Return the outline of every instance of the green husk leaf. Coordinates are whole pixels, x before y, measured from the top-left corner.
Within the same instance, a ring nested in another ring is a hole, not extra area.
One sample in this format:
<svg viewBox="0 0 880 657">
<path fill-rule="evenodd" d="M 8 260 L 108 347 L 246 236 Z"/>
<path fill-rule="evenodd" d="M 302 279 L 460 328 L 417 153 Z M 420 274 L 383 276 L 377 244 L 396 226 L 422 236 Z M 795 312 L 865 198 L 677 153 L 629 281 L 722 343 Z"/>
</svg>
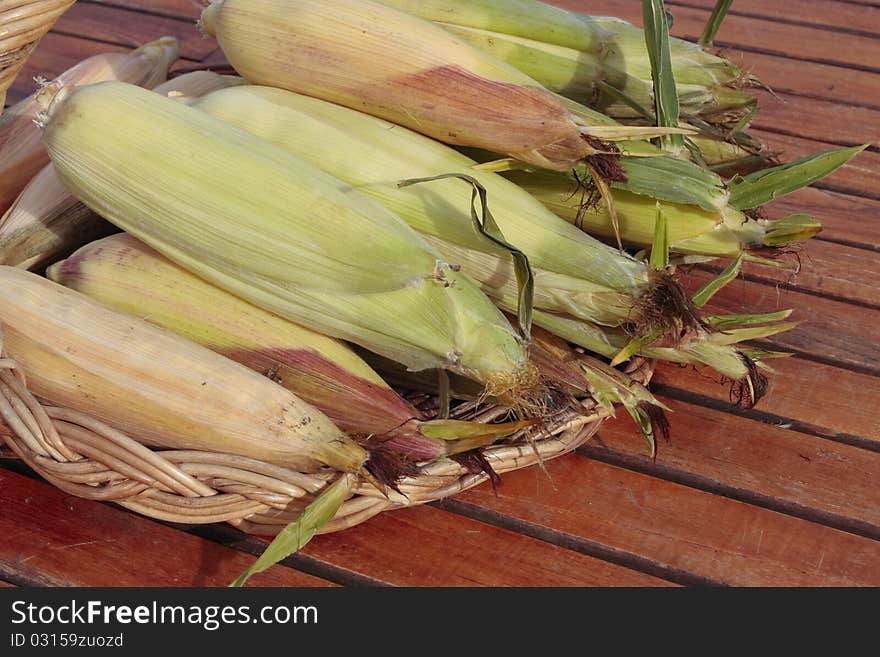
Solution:
<svg viewBox="0 0 880 657">
<path fill-rule="evenodd" d="M 654 434 L 654 430 L 649 416 L 637 407 L 629 405 L 623 406 L 635 422 L 639 428 L 648 446 L 651 458 L 656 458 L 656 438 Z"/>
<path fill-rule="evenodd" d="M 715 278 L 704 284 L 692 297 L 693 303 L 698 307 L 703 307 L 719 291 L 737 277 L 742 268 L 743 256 L 741 255 Z"/>
<path fill-rule="evenodd" d="M 611 361 L 611 366 L 616 366 L 624 362 L 633 356 L 639 353 L 647 346 L 654 342 L 661 337 L 662 333 L 660 330 L 655 330 L 646 335 L 633 338 L 615 355 Z"/>
<path fill-rule="evenodd" d="M 767 326 L 748 327 L 726 330 L 712 335 L 712 341 L 717 344 L 724 345 L 732 345 L 750 340 L 763 339 L 793 329 L 801 323 L 799 322 L 784 322 Z"/>
<path fill-rule="evenodd" d="M 767 359 L 777 359 L 790 357 L 794 355 L 792 352 L 775 351 L 744 347 L 740 351 L 754 362 L 757 366 L 774 373 L 774 370 L 762 362 Z"/>
<path fill-rule="evenodd" d="M 661 205 L 658 200 L 656 204 L 657 219 L 656 217 L 654 237 L 651 249 L 649 264 L 652 268 L 659 271 L 665 270 L 669 265 L 669 252 L 668 227 L 666 215 L 663 213 Z"/>
<path fill-rule="evenodd" d="M 620 379 L 620 373 L 608 366 L 598 363 L 592 368 L 583 363 L 581 368 L 588 382 L 591 395 L 597 403 L 613 415 L 615 411 L 615 403 L 623 406 L 636 423 L 647 443 L 652 457 L 656 455 L 656 444 L 653 425 L 650 415 L 642 410 L 642 406 L 648 404 L 655 406 L 665 411 L 670 410 L 667 406 L 658 400 L 644 387 L 637 383 L 631 381 L 625 382 Z"/>
<path fill-rule="evenodd" d="M 746 251 L 741 254 L 744 261 L 772 267 L 779 269 L 794 270 L 798 267 L 794 264 L 778 259 L 764 257 L 755 255 Z"/>
<path fill-rule="evenodd" d="M 580 133 L 608 141 L 621 141 L 650 139 L 658 137 L 665 138 L 677 137 L 681 138 L 685 135 L 693 135 L 699 132 L 691 128 L 672 127 L 608 125 L 610 126 L 580 126 Z"/>
<path fill-rule="evenodd" d="M 807 186 L 828 175 L 865 149 L 869 144 L 859 146 L 821 151 L 795 161 L 759 171 L 743 176 L 735 176 L 729 183 L 730 197 L 729 201 L 730 205 L 740 210 L 752 209 L 779 197 Z"/>
<path fill-rule="evenodd" d="M 731 5 L 733 0 L 717 0 L 712 12 L 708 20 L 703 32 L 698 41 L 699 45 L 706 47 L 710 47 L 713 43 L 715 37 Z"/>
<path fill-rule="evenodd" d="M 520 430 L 536 424 L 537 420 L 529 420 L 498 424 L 491 424 L 480 422 L 445 419 L 436 419 L 419 424 L 419 431 L 424 436 L 449 442 L 454 442 L 462 440 L 485 439 L 482 444 L 490 444 L 500 438 L 509 436 Z"/>
<path fill-rule="evenodd" d="M 645 39 L 651 65 L 657 123 L 660 127 L 678 127 L 680 109 L 677 89 L 674 76 L 670 48 L 669 26 L 663 0 L 643 0 L 643 16 Z M 673 152 L 679 152 L 685 142 L 680 135 L 668 135 L 661 138 L 664 148 Z"/>
<path fill-rule="evenodd" d="M 739 327 L 771 323 L 785 320 L 792 314 L 793 310 L 789 309 L 780 311 L 768 313 L 731 315 L 716 315 L 704 317 L 704 321 L 716 330 L 722 331 Z"/>
<path fill-rule="evenodd" d="M 267 569 L 304 547 L 321 528 L 332 520 L 344 501 L 349 497 L 357 478 L 350 474 L 343 474 L 339 479 L 324 490 L 307 506 L 296 520 L 285 527 L 266 548 L 254 564 L 231 583 L 229 587 L 242 587 L 251 576 Z"/>
<path fill-rule="evenodd" d="M 793 214 L 778 220 L 770 221 L 765 224 L 767 230 L 764 239 L 764 246 L 778 246 L 809 239 L 822 231 L 822 225 L 816 218 L 805 214 Z"/>
<path fill-rule="evenodd" d="M 512 171 L 529 171 L 534 169 L 534 166 L 520 160 L 512 158 L 500 158 L 498 159 L 476 164 L 470 168 L 480 171 L 487 171 L 496 173 L 500 173 Z"/>
<path fill-rule="evenodd" d="M 689 161 L 666 156 L 645 158 L 641 157 L 623 156 L 620 160 L 620 164 L 627 178 L 627 182 L 613 182 L 611 187 L 628 190 L 633 193 L 675 203 L 695 205 L 705 210 L 714 211 L 722 209 L 726 206 L 728 195 L 723 182 L 717 174 Z"/>
<path fill-rule="evenodd" d="M 405 180 L 397 184 L 401 187 L 452 178 L 460 179 L 472 186 L 471 215 L 474 227 L 479 233 L 494 243 L 509 251 L 513 260 L 518 289 L 517 320 L 525 342 L 530 342 L 533 310 L 534 286 L 534 279 L 527 255 L 506 241 L 488 206 L 487 193 L 485 187 L 474 178 L 465 174 L 450 173 L 431 177 Z M 481 212 L 478 212 L 476 203 L 479 198 Z"/>
</svg>

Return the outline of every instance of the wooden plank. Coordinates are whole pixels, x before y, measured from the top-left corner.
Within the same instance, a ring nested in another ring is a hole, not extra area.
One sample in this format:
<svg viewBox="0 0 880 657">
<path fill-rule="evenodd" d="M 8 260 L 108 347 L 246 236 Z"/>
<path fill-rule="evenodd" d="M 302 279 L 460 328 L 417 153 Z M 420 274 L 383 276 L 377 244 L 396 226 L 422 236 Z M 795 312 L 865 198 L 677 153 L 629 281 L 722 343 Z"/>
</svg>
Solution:
<svg viewBox="0 0 880 657">
<path fill-rule="evenodd" d="M 37 88 L 32 78 L 39 76 L 49 79 L 56 77 L 81 60 L 99 53 L 129 50 L 124 47 L 115 46 L 79 37 L 56 34 L 49 32 L 41 41 L 27 61 L 9 91 L 9 97 L 16 101 L 31 94 Z"/>
<path fill-rule="evenodd" d="M 317 537 L 303 550 L 304 554 L 389 584 L 407 586 L 669 586 L 667 581 L 510 531 L 479 522 L 432 507 L 422 507 L 386 512 L 358 526 L 336 533 Z"/>
<path fill-rule="evenodd" d="M 571 455 L 546 463 L 546 472 L 534 467 L 506 474 L 496 496 L 488 486 L 479 486 L 444 504 L 461 512 L 494 519 L 511 518 L 522 524 L 520 531 L 551 535 L 618 555 L 622 559 L 644 560 L 670 572 L 721 584 L 748 586 L 796 586 L 877 585 L 880 581 L 880 543 L 831 528 L 576 455 Z"/>
<path fill-rule="evenodd" d="M 854 31 L 877 35 L 880 35 L 880 10 L 876 6 L 856 4 L 831 0 L 798 0 L 795 11 L 790 12 L 780 11 L 780 6 L 761 0 L 736 0 L 729 10 L 729 14 L 813 25 L 823 29 L 835 28 L 845 31 Z M 674 12 L 676 7 L 681 6 L 698 8 L 711 11 L 717 0 L 669 0 L 665 3 Z"/>
<path fill-rule="evenodd" d="M 785 53 L 774 55 L 749 49 L 743 41 L 726 36 L 729 25 L 725 21 L 723 29 L 723 48 L 718 49 L 723 55 L 745 70 L 752 73 L 776 91 L 858 104 L 867 104 L 880 108 L 880 77 L 871 73 L 831 64 L 808 63 L 790 57 Z M 614 15 L 640 26 L 642 22 L 640 3 L 635 2 L 623 2 L 619 0 L 593 0 L 587 5 L 577 0 L 555 0 L 555 4 L 595 14 Z M 680 37 L 688 37 L 681 29 L 682 13 L 675 7 L 676 23 L 673 28 L 673 35 Z M 705 22 L 705 15 L 689 25 L 690 37 L 696 38 Z"/>
<path fill-rule="evenodd" d="M 54 32 L 77 36 L 86 35 L 90 38 L 121 46 L 136 47 L 152 40 L 168 35 L 178 38 L 181 43 L 181 57 L 198 61 L 213 51 L 217 44 L 213 39 L 203 37 L 193 23 L 151 14 L 140 13 L 125 9 L 80 2 L 73 5 L 59 20 L 53 29 Z"/>
<path fill-rule="evenodd" d="M 344 581 L 348 575 L 378 584 L 398 586 L 530 586 L 671 586 L 670 582 L 627 568 L 437 509 L 409 509 L 383 514 L 362 525 L 343 532 L 318 537 L 302 551 L 319 568 L 331 568 Z M 195 552 L 186 542 L 195 541 L 238 556 L 235 563 L 247 568 L 249 556 L 119 510 L 70 497 L 46 484 L 0 469 L 0 477 L 19 477 L 31 486 L 23 488 L 17 481 L 7 487 L 6 496 L 31 513 L 43 513 L 43 507 L 59 498 L 63 504 L 77 505 L 70 515 L 82 516 L 81 503 L 89 504 L 88 516 L 67 518 L 78 533 L 66 528 L 62 537 L 55 539 L 55 544 L 68 545 L 82 541 L 85 546 L 99 544 L 102 548 L 89 558 L 97 569 L 111 550 L 96 535 L 117 534 L 119 527 L 113 523 L 118 515 L 131 516 L 135 527 L 133 534 L 119 537 L 120 549 L 129 549 L 156 527 L 157 536 L 149 539 L 154 543 L 167 540 L 166 533 L 183 537 L 177 548 Z M 153 548 L 148 546 L 132 552 L 136 556 L 128 566 L 132 578 L 140 577 L 139 568 L 152 568 L 151 562 L 163 555 L 140 554 Z M 186 577 L 197 570 L 199 563 L 175 562 L 166 567 L 167 577 Z M 55 577 L 82 577 L 74 560 L 56 565 Z M 253 537 L 244 537 L 251 551 L 261 552 L 268 541 Z M 20 571 L 4 565 L 4 554 L 0 549 L 0 573 L 23 575 Z M 43 573 L 44 562 L 35 561 L 34 565 Z M 24 526 L 21 534 L 32 533 L 32 527 Z M 40 497 L 30 490 L 35 487 L 40 489 Z M 22 576 L 38 576 L 31 570 Z M 217 576 L 232 570 L 232 565 Z M 0 531 L 6 530 L 0 520 Z"/>
<path fill-rule="evenodd" d="M 769 131 L 803 137 L 840 146 L 852 146 L 870 143 L 870 148 L 876 149 L 880 143 L 880 110 L 861 107 L 855 107 L 838 102 L 806 98 L 782 92 L 775 97 L 765 90 L 754 90 L 755 95 L 759 98 L 759 110 L 753 122 L 754 127 Z"/>
<path fill-rule="evenodd" d="M 816 62 L 834 64 L 862 70 L 877 70 L 876 62 L 880 56 L 880 41 L 870 36 L 852 34 L 843 36 L 838 33 L 817 27 L 787 24 L 765 19 L 728 15 L 716 41 L 720 48 L 733 43 L 739 48 Z M 670 7 L 675 18 L 671 32 L 675 36 L 694 41 L 701 35 L 710 11 L 681 6 Z M 628 0 L 598 0 L 588 5 L 590 13 L 617 16 L 641 26 L 641 5 Z M 566 7 L 583 10 L 586 4 L 578 0 L 556 0 L 555 4 Z M 804 66 L 804 76 L 809 74 Z"/>
<path fill-rule="evenodd" d="M 877 539 L 880 535 L 880 495 L 876 483 L 880 475 L 880 453 L 842 444 L 660 395 L 660 399 L 670 407 L 671 439 L 659 445 L 655 463 L 648 454 L 641 436 L 630 420 L 606 422 L 596 439 L 588 444 L 585 453 L 635 465 L 646 472 L 738 498 Z"/>
<path fill-rule="evenodd" d="M 866 445 L 880 451 L 880 416 L 875 412 L 880 406 L 880 385 L 875 377 L 794 356 L 770 362 L 775 372 L 769 375 L 769 391 L 753 411 L 738 411 L 730 404 L 729 386 L 707 368 L 694 369 L 665 364 L 658 366 L 651 385 L 652 389 L 691 400 L 714 400 L 719 409 L 751 416 L 768 417 L 780 425 L 793 425 L 800 430 L 835 440 Z"/>
<path fill-rule="evenodd" d="M 79 0 L 83 4 L 96 4 L 142 11 L 195 22 L 199 17 L 203 8 L 203 3 L 199 0 Z"/>
<path fill-rule="evenodd" d="M 880 307 L 880 263 L 874 251 L 813 239 L 801 245 L 796 252 L 797 256 L 784 256 L 780 259 L 793 265 L 799 260 L 800 268 L 798 272 L 789 271 L 763 265 L 744 263 L 743 276 L 748 280 L 757 280 L 768 283 L 777 284 L 826 297 Z M 718 261 L 700 267 L 717 273 L 726 266 L 727 261 Z"/>
<path fill-rule="evenodd" d="M 50 586 L 226 586 L 253 562 L 253 557 L 103 504 L 70 496 L 47 484 L 0 468 L 0 537 L 0 575 L 8 579 Z M 329 582 L 286 567 L 275 566 L 250 580 L 256 586 L 328 586 Z"/>
<path fill-rule="evenodd" d="M 720 54 L 735 64 L 742 70 L 754 76 L 777 93 L 788 93 L 793 95 L 827 100 L 855 106 L 863 106 L 875 109 L 880 108 L 877 92 L 880 87 L 880 81 L 876 73 L 858 70 L 837 65 L 809 62 L 784 56 L 743 50 L 736 45 L 728 45 L 718 50 Z"/>
<path fill-rule="evenodd" d="M 804 354 L 816 360 L 874 375 L 880 375 L 880 310 L 854 306 L 848 303 L 819 297 L 784 288 L 745 281 L 738 279 L 721 290 L 705 309 L 710 312 L 737 313 L 769 312 L 789 308 L 796 310 L 791 318 L 803 322 L 794 329 L 768 339 L 768 343 L 778 348 Z M 694 289 L 711 278 L 713 274 L 694 270 L 685 277 L 689 288 Z"/>
</svg>

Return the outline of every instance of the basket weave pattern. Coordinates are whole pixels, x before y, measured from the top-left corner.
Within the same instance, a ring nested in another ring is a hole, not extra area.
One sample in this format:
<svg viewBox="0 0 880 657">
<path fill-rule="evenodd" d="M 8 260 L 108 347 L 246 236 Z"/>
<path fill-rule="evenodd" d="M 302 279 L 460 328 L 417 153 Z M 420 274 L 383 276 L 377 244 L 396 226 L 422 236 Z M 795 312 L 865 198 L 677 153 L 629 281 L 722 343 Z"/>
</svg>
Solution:
<svg viewBox="0 0 880 657">
<path fill-rule="evenodd" d="M 73 4 L 75 0 L 0 0 L 0 113 L 4 104 L 7 89 L 12 85 L 26 61 L 41 39 L 52 27 L 58 18 Z"/>
<path fill-rule="evenodd" d="M 0 414 L 6 426 L 0 424 L 0 435 L 15 455 L 52 484 L 72 495 L 97 500 L 112 501 L 141 514 L 166 521 L 194 524 L 227 522 L 246 532 L 272 536 L 297 517 L 314 496 L 341 475 L 333 470 L 308 475 L 262 461 L 223 453 L 189 450 L 156 450 L 87 415 L 40 400 L 28 390 L 26 376 L 16 362 L 0 350 Z M 381 491 L 368 482 L 361 483 L 322 532 L 331 532 L 354 526 L 383 511 L 430 502 L 454 495 L 489 479 L 486 472 L 473 472 L 455 460 L 443 459 L 422 466 L 418 474 L 402 479 L 398 491 Z M 498 475 L 567 454 L 592 437 L 610 414 L 589 398 L 580 401 L 580 407 L 560 410 L 539 430 L 527 429 L 500 443 L 482 450 L 482 455 Z M 491 421 L 507 414 L 508 408 L 462 403 L 452 413 L 458 419 Z M 654 363 L 642 360 L 631 365 L 630 376 L 644 385 L 651 377 Z"/>
</svg>

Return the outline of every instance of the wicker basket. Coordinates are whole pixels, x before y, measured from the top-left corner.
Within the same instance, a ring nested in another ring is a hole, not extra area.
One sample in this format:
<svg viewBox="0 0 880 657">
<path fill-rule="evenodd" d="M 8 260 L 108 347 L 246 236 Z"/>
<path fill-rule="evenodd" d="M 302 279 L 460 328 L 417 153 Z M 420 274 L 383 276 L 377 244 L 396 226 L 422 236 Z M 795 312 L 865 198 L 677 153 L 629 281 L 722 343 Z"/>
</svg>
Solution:
<svg viewBox="0 0 880 657">
<path fill-rule="evenodd" d="M 18 75 L 25 62 L 40 40 L 52 27 L 58 18 L 73 4 L 75 0 L 0 0 L 0 113 L 5 103 L 6 92 Z"/>
<path fill-rule="evenodd" d="M 54 485 L 72 495 L 97 500 L 112 501 L 141 514 L 166 521 L 195 524 L 227 522 L 250 534 L 272 535 L 292 521 L 314 496 L 341 475 L 332 469 L 318 474 L 304 474 L 265 462 L 228 454 L 187 450 L 155 450 L 85 414 L 47 404 L 28 392 L 25 372 L 0 351 L 0 414 L 6 425 L 0 425 L 0 435 L 19 458 Z M 426 503 L 456 494 L 486 481 L 490 474 L 449 458 L 421 466 L 419 473 L 401 480 L 398 491 L 381 491 L 368 482 L 361 483 L 322 532 L 338 531 L 362 522 L 382 511 Z M 498 475 L 567 454 L 594 435 L 609 413 L 589 398 L 580 400 L 579 407 L 560 410 L 539 429 L 527 430 L 481 451 L 482 456 Z M 452 410 L 455 418 L 488 421 L 507 415 L 507 408 L 461 403 Z M 647 384 L 653 370 L 653 361 L 636 360 L 628 370 L 633 379 Z"/>
</svg>

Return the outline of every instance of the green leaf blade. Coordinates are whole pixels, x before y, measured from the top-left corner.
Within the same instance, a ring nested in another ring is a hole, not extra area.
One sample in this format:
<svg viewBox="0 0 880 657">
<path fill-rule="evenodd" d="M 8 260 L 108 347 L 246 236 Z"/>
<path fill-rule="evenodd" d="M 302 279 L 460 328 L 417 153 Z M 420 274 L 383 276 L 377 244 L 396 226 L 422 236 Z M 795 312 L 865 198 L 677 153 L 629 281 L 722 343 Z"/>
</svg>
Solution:
<svg viewBox="0 0 880 657">
<path fill-rule="evenodd" d="M 654 90 L 657 125 L 661 127 L 678 127 L 680 110 L 678 94 L 673 71 L 670 45 L 669 24 L 663 0 L 643 0 L 643 18 L 645 38 L 650 60 Z M 684 142 L 682 135 L 668 135 L 661 138 L 665 148 L 673 152 L 678 152 L 683 148 Z"/>
<path fill-rule="evenodd" d="M 655 229 L 649 263 L 652 268 L 658 271 L 664 271 L 669 265 L 669 245 L 667 216 L 663 213 L 661 204 L 657 201 L 656 206 L 657 214 L 655 224 Z"/>
<path fill-rule="evenodd" d="M 698 307 L 702 307 L 706 305 L 716 293 L 736 278 L 741 270 L 743 259 L 743 255 L 741 255 L 715 278 L 704 284 L 692 297 L 693 304 Z"/>
<path fill-rule="evenodd" d="M 753 209 L 775 199 L 807 186 L 823 178 L 845 164 L 856 155 L 868 147 L 868 143 L 860 146 L 821 151 L 795 161 L 734 178 L 729 183 L 730 197 L 729 202 L 731 206 L 739 210 Z"/>
<path fill-rule="evenodd" d="M 340 478 L 323 491 L 307 506 L 296 520 L 285 527 L 266 548 L 254 564 L 231 583 L 229 587 L 242 587 L 250 577 L 267 569 L 304 547 L 319 530 L 333 519 L 342 504 L 350 495 L 355 485 L 356 477 L 350 474 L 343 474 Z"/>
<path fill-rule="evenodd" d="M 707 211 L 719 211 L 727 205 L 728 195 L 723 182 L 717 174 L 689 161 L 666 156 L 654 157 L 645 157 L 623 156 L 619 161 L 627 178 L 626 182 L 612 182 L 611 187 L 650 197 L 658 200 L 687 205 L 695 205 Z"/>
<path fill-rule="evenodd" d="M 476 178 L 465 174 L 450 173 L 424 178 L 403 180 L 398 183 L 399 187 L 425 183 L 452 178 L 464 181 L 472 186 L 471 211 L 472 223 L 476 231 L 491 242 L 507 250 L 512 257 L 518 288 L 517 318 L 520 330 L 527 343 L 531 341 L 531 330 L 534 308 L 534 276 L 528 258 L 525 253 L 507 241 L 489 209 L 486 189 Z M 481 212 L 477 211 L 478 200 Z"/>
<path fill-rule="evenodd" d="M 712 12 L 702 33 L 698 41 L 699 45 L 705 48 L 711 46 L 731 5 L 733 0 L 717 0 Z"/>
</svg>

